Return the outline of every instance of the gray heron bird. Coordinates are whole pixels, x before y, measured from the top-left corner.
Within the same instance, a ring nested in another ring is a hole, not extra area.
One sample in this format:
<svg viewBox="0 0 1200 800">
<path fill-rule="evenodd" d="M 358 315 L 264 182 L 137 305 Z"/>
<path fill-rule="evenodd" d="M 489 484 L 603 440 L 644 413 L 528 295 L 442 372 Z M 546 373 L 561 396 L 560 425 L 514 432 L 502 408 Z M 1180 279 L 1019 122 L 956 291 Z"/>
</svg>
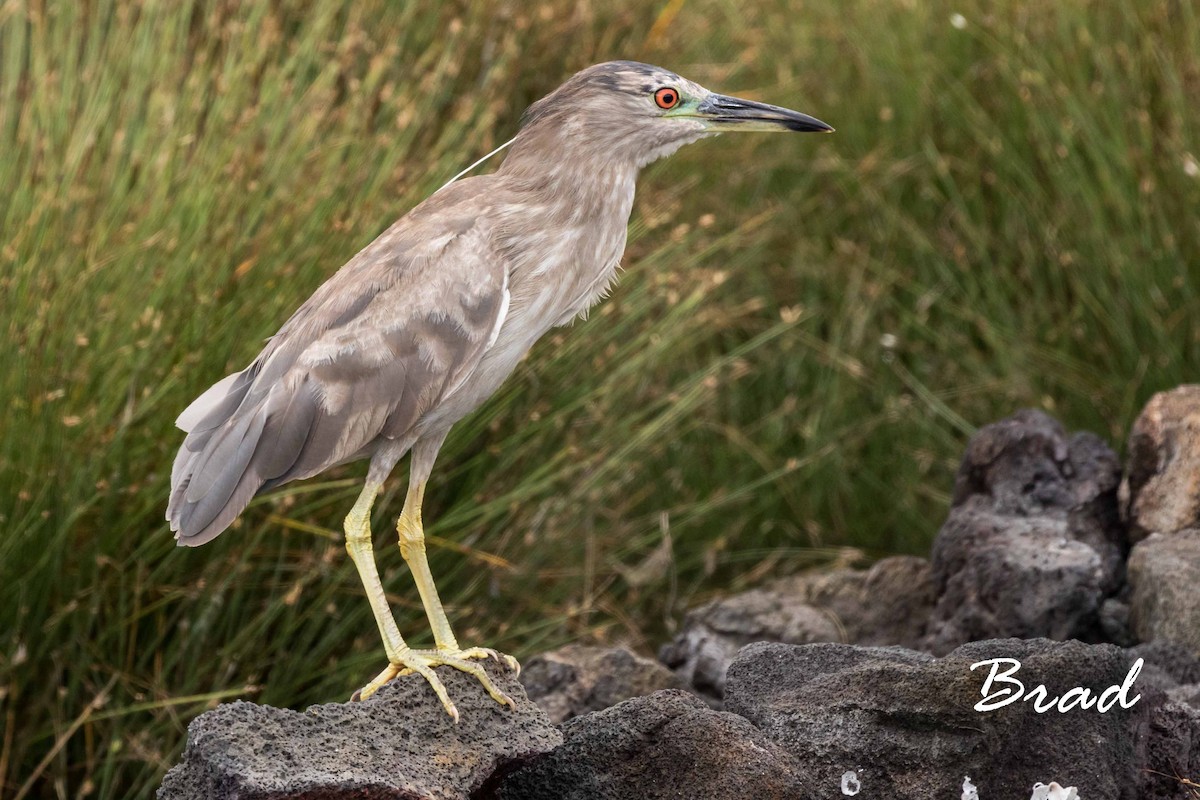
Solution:
<svg viewBox="0 0 1200 800">
<path fill-rule="evenodd" d="M 173 465 L 167 518 L 179 545 L 200 546 L 222 533 L 257 494 L 359 458 L 371 461 L 364 488 L 343 522 L 347 548 L 360 576 L 383 640 L 388 666 L 353 696 L 363 700 L 399 674 L 423 675 L 455 721 L 459 714 L 433 668 L 446 665 L 475 676 L 496 701 L 512 705 L 477 661 L 496 657 L 517 670 L 516 660 L 488 648 L 460 646 L 447 619 L 427 563 L 422 525 L 422 498 L 438 452 L 451 426 L 493 394 L 539 337 L 581 315 L 607 293 L 622 257 L 639 169 L 689 143 L 725 131 L 833 131 L 826 123 L 792 110 L 717 94 L 664 68 L 620 60 L 586 68 L 529 108 L 499 170 L 447 184 L 388 228 L 315 291 L 246 368 L 214 384 L 182 413 L 176 423 L 187 435 Z M 407 495 L 397 525 L 401 554 L 410 568 L 434 635 L 435 648 L 420 651 L 406 645 L 389 607 L 374 559 L 369 512 L 385 480 L 405 453 L 411 455 Z"/>
</svg>

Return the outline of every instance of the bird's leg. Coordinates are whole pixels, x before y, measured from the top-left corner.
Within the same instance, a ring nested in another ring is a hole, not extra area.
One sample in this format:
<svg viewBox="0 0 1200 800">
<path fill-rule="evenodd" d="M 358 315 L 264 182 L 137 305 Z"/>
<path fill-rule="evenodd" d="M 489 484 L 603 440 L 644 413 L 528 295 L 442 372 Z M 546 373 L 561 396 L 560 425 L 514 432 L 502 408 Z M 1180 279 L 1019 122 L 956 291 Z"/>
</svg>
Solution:
<svg viewBox="0 0 1200 800">
<path fill-rule="evenodd" d="M 513 657 L 483 647 L 461 648 L 452 630 L 438 594 L 427 560 L 421 513 L 426 482 L 441 443 L 441 439 L 434 441 L 420 441 L 413 447 L 410 480 L 404 508 L 397 524 L 401 554 L 409 566 L 430 623 L 435 642 L 435 649 L 421 652 L 429 657 L 435 665 L 442 664 L 454 667 L 477 677 L 491 696 L 499 702 L 512 705 L 512 701 L 497 688 L 480 665 L 473 663 L 471 659 L 492 658 L 505 663 L 515 672 L 519 672 L 519 665 Z"/>
<path fill-rule="evenodd" d="M 437 651 L 463 658 L 482 658 L 489 657 L 504 661 L 514 672 L 519 672 L 519 665 L 514 658 L 489 648 L 476 647 L 463 650 L 459 645 L 445 613 L 428 565 L 421 516 L 421 510 L 425 485 L 422 479 L 410 484 L 405 506 L 397 524 L 401 554 L 410 567 L 430 623 Z"/>
<path fill-rule="evenodd" d="M 412 652 L 403 639 L 388 604 L 375 562 L 370 524 L 370 510 L 381 487 L 381 483 L 369 480 L 344 522 L 347 550 L 357 569 L 381 634 L 389 666 L 368 684 L 353 695 L 352 700 L 363 700 L 375 693 L 381 686 L 404 671 L 420 671 L 405 662 L 405 657 Z M 439 681 L 427 667 L 422 673 L 429 681 L 447 709 L 457 720 L 457 714 Z"/>
<path fill-rule="evenodd" d="M 410 568 L 429 621 L 437 650 L 459 651 L 460 649 L 441 602 L 427 560 L 421 513 L 425 484 L 424 480 L 414 480 L 410 484 L 403 510 L 397 522 L 400 552 Z"/>
<path fill-rule="evenodd" d="M 411 482 L 404 509 L 397 523 L 401 553 L 412 573 L 429 620 L 435 641 L 435 650 L 413 652 L 425 658 L 430 666 L 447 665 L 475 676 L 496 701 L 514 707 L 513 701 L 496 687 L 485 669 L 470 659 L 491 658 L 503 661 L 515 671 L 520 671 L 516 660 L 489 648 L 475 647 L 464 650 L 459 645 L 453 633 L 443 608 L 428 565 L 421 519 L 421 504 L 424 488 L 424 480 Z"/>
<path fill-rule="evenodd" d="M 344 521 L 347 551 L 355 564 L 369 600 L 374 615 L 390 662 L 394 662 L 402 651 L 408 649 L 400 633 L 387 601 L 374 558 L 372 537 L 370 527 L 370 511 L 382 484 L 368 481 L 356 502 Z"/>
<path fill-rule="evenodd" d="M 496 688 L 481 666 L 465 659 L 492 654 L 492 651 L 457 651 L 448 653 L 413 650 L 403 640 L 387 602 L 374 558 L 370 524 L 370 510 L 382 484 L 369 480 L 345 521 L 346 546 L 362 580 L 382 637 L 389 664 L 377 677 L 353 695 L 353 700 L 365 700 L 393 678 L 416 672 L 427 680 L 452 718 L 458 721 L 458 712 L 432 667 L 444 664 L 453 666 L 477 676 L 495 700 L 513 706 L 513 701 Z"/>
</svg>

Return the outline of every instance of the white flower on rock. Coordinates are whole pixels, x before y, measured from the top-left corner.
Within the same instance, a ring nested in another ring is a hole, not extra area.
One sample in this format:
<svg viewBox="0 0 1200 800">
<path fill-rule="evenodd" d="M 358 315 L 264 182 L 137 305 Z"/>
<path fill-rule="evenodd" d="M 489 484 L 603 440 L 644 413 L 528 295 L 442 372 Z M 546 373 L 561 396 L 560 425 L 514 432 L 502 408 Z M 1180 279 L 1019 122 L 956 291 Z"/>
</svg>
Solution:
<svg viewBox="0 0 1200 800">
<path fill-rule="evenodd" d="M 1034 785 L 1032 794 L 1030 800 L 1079 800 L 1079 796 L 1076 787 L 1064 787 L 1053 781 L 1048 785 L 1039 782 Z"/>
<path fill-rule="evenodd" d="M 851 770 L 844 772 L 841 778 L 841 790 L 843 795 L 849 796 L 853 796 L 858 794 L 861 788 L 861 784 L 856 771 Z"/>
</svg>

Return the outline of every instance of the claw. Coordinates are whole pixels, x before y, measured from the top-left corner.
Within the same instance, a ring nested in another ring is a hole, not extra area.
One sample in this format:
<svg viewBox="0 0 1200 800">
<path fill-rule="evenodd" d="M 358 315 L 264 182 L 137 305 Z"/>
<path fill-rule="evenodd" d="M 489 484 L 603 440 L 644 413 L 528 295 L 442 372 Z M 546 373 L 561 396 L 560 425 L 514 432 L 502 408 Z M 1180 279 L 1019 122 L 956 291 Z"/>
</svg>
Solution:
<svg viewBox="0 0 1200 800">
<path fill-rule="evenodd" d="M 509 669 L 514 672 L 514 676 L 519 676 L 521 671 L 521 667 L 519 663 L 513 656 L 503 653 L 491 648 L 474 647 L 457 653 L 458 658 L 490 658 L 498 663 L 502 663 Z"/>
<path fill-rule="evenodd" d="M 375 678 L 352 696 L 351 701 L 361 701 L 367 699 L 386 683 L 397 677 L 415 673 L 425 678 L 454 722 L 459 721 L 459 712 L 449 697 L 444 685 L 432 669 L 438 666 L 449 666 L 471 675 L 477 679 L 492 698 L 497 702 L 515 709 L 515 702 L 497 687 L 483 667 L 470 659 L 491 658 L 504 663 L 518 675 L 520 667 L 515 659 L 490 648 L 475 647 L 464 650 L 408 650 L 402 653 L 397 661 L 391 663 Z"/>
</svg>

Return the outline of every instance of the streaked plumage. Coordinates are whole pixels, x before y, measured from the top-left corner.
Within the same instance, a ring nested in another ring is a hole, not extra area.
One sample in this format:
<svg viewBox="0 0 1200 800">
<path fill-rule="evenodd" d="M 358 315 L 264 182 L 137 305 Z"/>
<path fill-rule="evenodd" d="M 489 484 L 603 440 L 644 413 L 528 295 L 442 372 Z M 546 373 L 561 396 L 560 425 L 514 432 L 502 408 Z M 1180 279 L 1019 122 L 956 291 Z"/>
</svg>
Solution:
<svg viewBox="0 0 1200 800">
<path fill-rule="evenodd" d="M 457 395 L 497 340 L 509 306 L 508 271 L 498 249 L 485 193 L 474 191 L 483 176 L 454 184 L 396 223 L 333 276 L 290 318 L 248 368 L 214 386 L 190 406 L 178 421 L 189 433 L 172 469 L 171 520 L 181 544 L 202 544 L 222 532 L 257 492 L 317 474 L 333 465 L 381 453 L 394 464 L 420 433 L 430 430 L 432 412 Z"/>
<path fill-rule="evenodd" d="M 795 112 L 718 96 L 664 69 L 630 62 L 613 62 L 586 69 L 530 108 L 502 166 L 495 174 L 463 179 L 440 190 L 390 227 L 319 288 L 285 324 L 247 368 L 220 381 L 191 404 L 177 422 L 187 435 L 174 464 L 167 517 L 181 545 L 200 545 L 221 534 L 256 494 L 355 459 L 371 459 L 368 487 L 376 491 L 401 457 L 415 446 L 423 455 L 409 480 L 422 486 L 448 428 L 493 394 L 540 335 L 588 310 L 610 287 L 624 248 L 637 175 L 642 166 L 698 139 L 728 129 L 829 130 L 827 125 Z M 662 106 L 662 91 L 675 92 L 673 107 Z M 391 629 L 379 618 L 386 644 Z M 414 515 L 419 529 L 419 491 Z"/>
</svg>

